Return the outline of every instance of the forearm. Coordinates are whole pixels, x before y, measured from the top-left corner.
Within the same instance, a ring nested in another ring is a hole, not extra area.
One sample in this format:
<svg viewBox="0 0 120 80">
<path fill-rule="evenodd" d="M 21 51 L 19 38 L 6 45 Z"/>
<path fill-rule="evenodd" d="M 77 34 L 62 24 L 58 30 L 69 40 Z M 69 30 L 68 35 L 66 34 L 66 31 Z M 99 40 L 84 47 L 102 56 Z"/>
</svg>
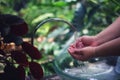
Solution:
<svg viewBox="0 0 120 80">
<path fill-rule="evenodd" d="M 117 38 L 108 42 L 105 43 L 101 45 L 96 47 L 95 49 L 95 53 L 96 57 L 107 56 L 120 56 L 120 37 L 118 38 Z"/>
<path fill-rule="evenodd" d="M 118 17 L 115 21 L 104 30 L 97 35 L 96 36 L 96 40 L 98 44 L 99 45 L 106 42 L 116 38 L 119 37 L 120 37 L 120 17 Z"/>
</svg>

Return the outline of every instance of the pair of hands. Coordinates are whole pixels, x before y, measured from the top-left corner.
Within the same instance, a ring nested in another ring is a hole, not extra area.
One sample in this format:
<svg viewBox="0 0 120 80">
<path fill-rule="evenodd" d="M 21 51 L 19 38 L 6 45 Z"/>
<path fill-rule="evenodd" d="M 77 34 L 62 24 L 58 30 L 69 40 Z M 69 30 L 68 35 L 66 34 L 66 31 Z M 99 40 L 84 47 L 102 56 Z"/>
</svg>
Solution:
<svg viewBox="0 0 120 80">
<path fill-rule="evenodd" d="M 69 46 L 68 51 L 72 57 L 78 60 L 84 61 L 89 59 L 90 58 L 96 57 L 95 56 L 95 48 L 97 45 L 96 41 L 95 36 L 83 36 L 79 38 L 74 42 L 74 43 Z"/>
</svg>

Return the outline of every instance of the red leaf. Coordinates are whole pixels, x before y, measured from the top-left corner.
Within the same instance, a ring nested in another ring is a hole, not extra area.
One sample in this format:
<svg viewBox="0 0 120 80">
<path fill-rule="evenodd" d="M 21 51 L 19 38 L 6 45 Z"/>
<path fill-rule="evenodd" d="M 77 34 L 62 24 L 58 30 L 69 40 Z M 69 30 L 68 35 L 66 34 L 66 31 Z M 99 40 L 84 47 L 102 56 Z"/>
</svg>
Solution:
<svg viewBox="0 0 120 80">
<path fill-rule="evenodd" d="M 16 35 L 21 36 L 27 33 L 28 31 L 28 26 L 24 20 L 25 19 L 23 19 L 20 17 L 15 15 L 7 14 L 0 14 L 0 21 L 1 21 L 6 24 L 10 26 L 11 27 L 11 31 L 10 32 L 14 33 Z"/>
<path fill-rule="evenodd" d="M 20 79 L 21 80 L 25 80 L 25 68 L 24 70 L 23 66 L 19 65 L 17 68 L 18 75 Z"/>
<path fill-rule="evenodd" d="M 35 79 L 40 80 L 43 76 L 43 70 L 41 66 L 39 66 L 41 65 L 35 62 L 30 62 L 29 65 L 30 71 L 33 76 Z"/>
<path fill-rule="evenodd" d="M 0 21 L 6 23 L 4 24 L 10 25 L 19 24 L 25 22 L 21 17 L 15 15 L 7 14 L 0 14 Z"/>
<path fill-rule="evenodd" d="M 28 26 L 24 21 L 23 23 L 17 24 L 12 25 L 11 28 L 11 33 L 12 33 L 19 36 L 25 35 L 28 31 Z"/>
<path fill-rule="evenodd" d="M 41 58 L 41 54 L 38 49 L 29 43 L 27 42 L 23 42 L 22 45 L 23 50 L 33 59 L 40 59 Z"/>
<path fill-rule="evenodd" d="M 24 65 L 22 66 L 27 66 L 28 65 L 28 61 L 26 55 L 20 51 L 12 51 L 11 53 L 11 57 L 19 64 Z"/>
</svg>

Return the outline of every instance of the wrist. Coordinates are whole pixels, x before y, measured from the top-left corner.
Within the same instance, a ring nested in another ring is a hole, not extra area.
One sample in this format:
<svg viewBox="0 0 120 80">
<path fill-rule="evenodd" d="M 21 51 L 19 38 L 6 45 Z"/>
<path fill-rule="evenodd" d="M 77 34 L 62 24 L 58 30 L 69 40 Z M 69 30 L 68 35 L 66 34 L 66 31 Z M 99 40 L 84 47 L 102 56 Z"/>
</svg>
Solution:
<svg viewBox="0 0 120 80">
<path fill-rule="evenodd" d="M 93 40 L 93 42 L 91 46 L 93 46 L 94 47 L 99 45 L 98 38 L 97 36 L 92 36 Z"/>
<path fill-rule="evenodd" d="M 99 56 L 98 53 L 98 47 L 94 47 L 93 57 L 98 57 Z"/>
</svg>

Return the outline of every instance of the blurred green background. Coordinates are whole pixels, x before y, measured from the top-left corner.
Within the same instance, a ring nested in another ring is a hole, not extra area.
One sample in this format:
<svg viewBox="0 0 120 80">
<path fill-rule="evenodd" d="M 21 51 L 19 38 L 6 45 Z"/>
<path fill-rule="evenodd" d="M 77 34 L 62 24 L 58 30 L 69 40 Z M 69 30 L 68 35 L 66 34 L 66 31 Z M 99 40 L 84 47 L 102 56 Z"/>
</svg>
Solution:
<svg viewBox="0 0 120 80">
<path fill-rule="evenodd" d="M 25 20 L 29 26 L 29 30 L 28 34 L 23 37 L 27 38 L 31 38 L 31 36 L 33 33 L 33 31 L 37 25 L 41 22 L 46 19 L 53 18 L 60 18 L 65 20 L 71 23 L 77 28 L 78 32 L 82 35 L 94 35 L 100 32 L 101 31 L 113 22 L 120 14 L 120 0 L 0 0 L 0 14 L 11 14 L 19 16 Z M 39 29 L 37 31 L 35 37 L 34 43 L 36 47 L 40 50 L 43 55 L 43 58 L 38 62 L 41 64 L 42 64 L 44 70 L 45 76 L 50 75 L 55 73 L 53 68 L 52 67 L 51 61 L 54 59 L 54 53 L 58 52 L 63 49 L 62 46 L 67 42 L 70 37 L 72 32 L 73 32 L 71 28 L 62 23 L 56 22 L 49 22 L 44 25 Z"/>
</svg>

